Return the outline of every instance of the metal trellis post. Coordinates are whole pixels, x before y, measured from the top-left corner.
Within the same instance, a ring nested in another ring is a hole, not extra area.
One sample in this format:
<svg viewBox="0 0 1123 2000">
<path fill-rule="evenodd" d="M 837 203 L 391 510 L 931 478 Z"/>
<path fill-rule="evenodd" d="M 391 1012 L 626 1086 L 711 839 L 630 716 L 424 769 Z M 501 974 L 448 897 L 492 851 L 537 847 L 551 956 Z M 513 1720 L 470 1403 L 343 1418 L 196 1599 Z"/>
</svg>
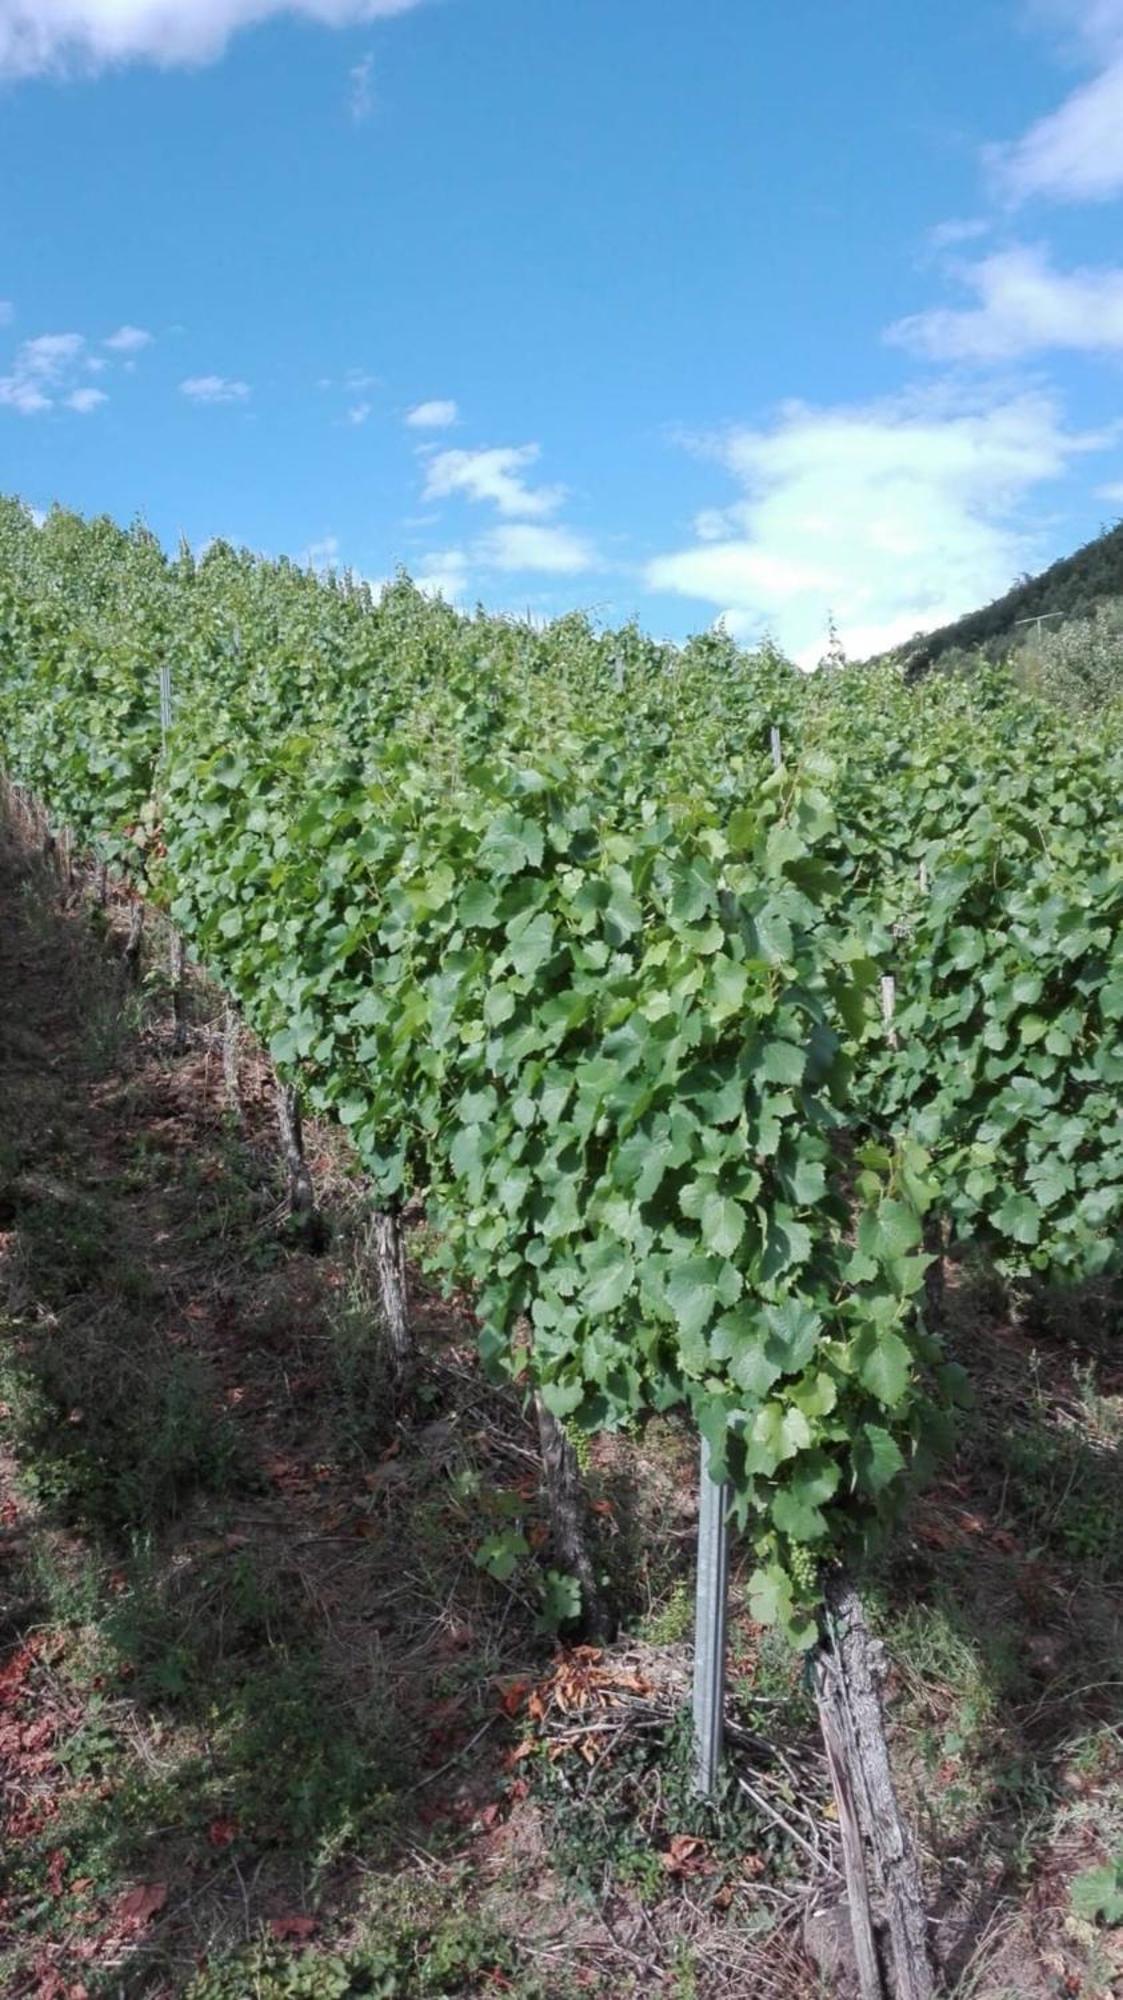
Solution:
<svg viewBox="0 0 1123 2000">
<path fill-rule="evenodd" d="M 166 751 L 168 735 L 172 725 L 173 713 L 171 668 L 169 664 L 161 664 L 159 668 L 159 693 L 162 746 Z"/>
<path fill-rule="evenodd" d="M 710 1446 L 704 1438 L 701 1443 L 693 1695 L 696 1789 L 702 1797 L 711 1797 L 716 1789 L 723 1744 L 723 1725 L 729 1546 L 728 1518 L 730 1488 L 710 1477 Z"/>
</svg>

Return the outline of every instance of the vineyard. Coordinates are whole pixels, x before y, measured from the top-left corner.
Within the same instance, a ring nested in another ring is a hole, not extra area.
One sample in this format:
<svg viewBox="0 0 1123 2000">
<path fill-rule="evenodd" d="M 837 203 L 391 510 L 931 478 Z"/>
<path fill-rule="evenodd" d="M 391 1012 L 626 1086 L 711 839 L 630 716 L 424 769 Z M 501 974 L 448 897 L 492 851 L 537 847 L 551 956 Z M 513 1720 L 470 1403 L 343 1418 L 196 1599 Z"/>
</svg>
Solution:
<svg viewBox="0 0 1123 2000">
<path fill-rule="evenodd" d="M 400 1275 L 407 1225 L 424 1236 L 429 1274 L 472 1307 L 486 1379 L 537 1396 L 555 1507 L 552 1591 L 560 1627 L 603 1637 L 614 1617 L 583 1536 L 575 1470 L 593 1441 L 672 1417 L 699 1437 L 747 1566 L 748 1615 L 823 1672 L 839 1646 L 836 1619 L 954 1449 L 958 1420 L 978 1395 L 969 1343 L 948 1338 L 949 1295 L 980 1271 L 1009 1295 L 1103 1301 L 1123 1251 L 1123 714 L 1073 717 L 1022 692 L 1000 665 L 911 685 L 888 663 L 799 675 L 775 652 L 744 653 L 719 631 L 676 648 L 569 617 L 541 630 L 428 602 L 404 578 L 383 592 L 215 546 L 169 559 L 149 533 L 55 512 L 40 526 L 14 501 L 0 509 L 0 757 L 14 811 L 39 814 L 66 865 L 82 859 L 149 925 L 160 923 L 220 993 L 276 1069 L 298 1210 L 309 1196 L 300 1143 L 301 1114 L 342 1128 L 375 1216 L 393 1397 L 407 1404 L 417 1364 Z M 857 1952 L 862 1994 L 933 1992 L 923 1938 L 914 1970 L 882 1856 L 895 1974 Z"/>
</svg>

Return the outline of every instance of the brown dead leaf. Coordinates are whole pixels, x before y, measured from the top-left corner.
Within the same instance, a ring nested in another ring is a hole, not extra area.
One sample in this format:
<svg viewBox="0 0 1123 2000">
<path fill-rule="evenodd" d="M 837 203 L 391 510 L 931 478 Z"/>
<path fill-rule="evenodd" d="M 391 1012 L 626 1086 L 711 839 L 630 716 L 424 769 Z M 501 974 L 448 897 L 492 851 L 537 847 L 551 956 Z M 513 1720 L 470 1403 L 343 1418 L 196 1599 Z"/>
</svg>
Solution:
<svg viewBox="0 0 1123 2000">
<path fill-rule="evenodd" d="M 502 1710 L 510 1717 L 515 1717 L 531 1689 L 531 1683 L 525 1679 L 517 1679 L 500 1690 L 499 1699 Z"/>
<path fill-rule="evenodd" d="M 711 1872 L 715 1864 L 710 1857 L 706 1842 L 698 1837 L 680 1834 L 673 1836 L 661 1858 L 662 1865 L 667 1873 L 680 1878 Z"/>
<path fill-rule="evenodd" d="M 0 1704 L 11 1701 L 22 1687 L 27 1678 L 35 1659 L 34 1651 L 30 1645 L 19 1648 L 0 1668 Z"/>
<path fill-rule="evenodd" d="M 116 1912 L 118 1921 L 140 1928 L 158 1914 L 167 1902 L 168 1890 L 166 1883 L 139 1884 L 128 1892 L 119 1901 Z"/>
<path fill-rule="evenodd" d="M 311 1939 L 319 1929 L 318 1919 L 303 1915 L 289 1915 L 270 1919 L 270 1928 L 275 1937 L 282 1942 L 290 1941 L 304 1943 Z"/>
</svg>

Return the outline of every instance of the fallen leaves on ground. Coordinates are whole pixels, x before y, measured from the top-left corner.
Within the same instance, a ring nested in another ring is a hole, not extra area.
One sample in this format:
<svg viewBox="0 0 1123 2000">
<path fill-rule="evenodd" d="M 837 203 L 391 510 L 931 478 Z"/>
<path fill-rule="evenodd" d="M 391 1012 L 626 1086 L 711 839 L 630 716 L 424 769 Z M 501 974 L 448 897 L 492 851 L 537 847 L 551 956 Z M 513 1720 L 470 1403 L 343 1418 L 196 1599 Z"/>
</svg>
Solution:
<svg viewBox="0 0 1123 2000">
<path fill-rule="evenodd" d="M 126 1893 L 117 1904 L 116 1915 L 118 1922 L 140 1929 L 162 1910 L 167 1901 L 168 1888 L 166 1883 L 138 1884 Z"/>
</svg>

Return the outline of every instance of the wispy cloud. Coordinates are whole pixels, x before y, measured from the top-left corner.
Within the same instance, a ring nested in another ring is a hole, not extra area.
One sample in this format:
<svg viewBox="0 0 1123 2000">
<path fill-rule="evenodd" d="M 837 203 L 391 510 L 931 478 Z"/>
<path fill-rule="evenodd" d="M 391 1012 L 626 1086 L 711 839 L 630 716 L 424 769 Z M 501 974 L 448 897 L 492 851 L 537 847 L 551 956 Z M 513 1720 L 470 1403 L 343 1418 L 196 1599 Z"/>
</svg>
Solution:
<svg viewBox="0 0 1123 2000">
<path fill-rule="evenodd" d="M 987 157 L 998 188 L 1003 197 L 1017 204 L 1033 196 L 1045 196 L 1064 203 L 1112 198 L 1123 189 L 1123 56 L 1110 63 L 1099 75 L 1072 93 L 1056 111 L 1041 119 L 1014 143 L 990 147 Z"/>
<path fill-rule="evenodd" d="M 336 535 L 326 535 L 308 546 L 304 551 L 300 559 L 303 566 L 322 572 L 340 567 L 340 543 Z"/>
<path fill-rule="evenodd" d="M 458 422 L 458 404 L 452 399 L 434 399 L 417 404 L 406 415 L 405 421 L 408 427 L 422 430 L 447 428 Z"/>
<path fill-rule="evenodd" d="M 350 425 L 358 427 L 365 424 L 372 412 L 373 406 L 369 401 L 364 401 L 347 408 L 347 421 Z"/>
<path fill-rule="evenodd" d="M 522 476 L 540 457 L 540 447 L 533 443 L 518 447 L 504 447 L 475 450 L 448 450 L 434 454 L 427 462 L 424 499 L 440 499 L 459 494 L 475 502 L 491 502 L 504 516 L 538 518 L 555 512 L 566 496 L 562 486 L 531 487 Z"/>
<path fill-rule="evenodd" d="M 226 378 L 216 374 L 186 378 L 180 385 L 180 392 L 192 401 L 202 404 L 225 404 L 245 401 L 250 396 L 250 386 L 242 380 Z"/>
<path fill-rule="evenodd" d="M 468 586 L 469 560 L 465 551 L 456 548 L 429 554 L 418 567 L 413 579 L 419 589 L 427 596 L 444 598 L 447 603 L 454 604 L 462 598 Z"/>
<path fill-rule="evenodd" d="M 165 66 L 206 63 L 220 56 L 234 33 L 280 15 L 295 15 L 327 27 L 340 28 L 406 13 L 422 0 L 177 0 L 175 5 L 166 0 L 2 0 L 0 7 L 0 74 L 15 79 L 54 73 L 94 73 L 108 67 L 139 61 Z"/>
<path fill-rule="evenodd" d="M 17 350 L 9 372 L 0 377 L 0 404 L 26 416 L 43 414 L 61 404 L 81 413 L 95 406 L 85 401 L 86 394 L 96 395 L 101 402 L 106 399 L 101 392 L 76 389 L 75 378 L 81 371 L 86 349 L 85 337 L 77 333 L 44 334 L 23 342 Z M 74 400 L 75 394 L 84 398 L 81 402 Z"/>
<path fill-rule="evenodd" d="M 997 192 L 1007 202 L 1015 205 L 1037 196 L 1064 202 L 1099 201 L 1123 191 L 1123 0 L 1045 0 L 1045 10 L 1060 28 L 1075 34 L 1075 52 L 1096 67 L 1096 73 L 1066 97 L 1059 107 L 1036 121 L 1019 139 L 988 147 L 985 157 Z"/>
<path fill-rule="evenodd" d="M 515 521 L 504 523 L 463 545 L 425 555 L 415 572 L 414 582 L 428 595 L 441 595 L 451 604 L 463 600 L 471 579 L 520 573 L 554 576 L 582 574 L 602 566 L 598 551 L 587 538 L 560 526 L 535 522 Z"/>
<path fill-rule="evenodd" d="M 927 233 L 926 244 L 929 250 L 939 254 L 968 242 L 977 240 L 988 233 L 992 226 L 990 221 L 981 217 L 966 218 L 950 218 L 933 225 Z"/>
<path fill-rule="evenodd" d="M 73 391 L 64 398 L 66 407 L 79 414 L 90 414 L 108 401 L 107 393 L 94 387 L 83 387 Z"/>
<path fill-rule="evenodd" d="M 153 340 L 153 335 L 146 330 L 129 324 L 124 324 L 101 344 L 115 353 L 132 355 L 149 346 Z"/>
<path fill-rule="evenodd" d="M 349 70 L 348 77 L 349 86 L 348 107 L 352 121 L 357 124 L 366 123 L 374 110 L 373 57 L 369 52 Z"/>
<path fill-rule="evenodd" d="M 704 447 L 742 487 L 744 497 L 698 518 L 693 541 L 648 563 L 647 585 L 707 603 L 745 638 L 771 629 L 794 655 L 809 664 L 820 654 L 831 608 L 850 653 L 869 653 L 944 622 L 999 593 L 1038 553 L 1022 504 L 1034 489 L 1064 473 L 1075 455 L 1104 441 L 1067 432 L 1054 399 L 1041 392 L 970 401 L 947 385 L 866 405 L 819 408 L 790 403 L 766 430 L 736 429 Z"/>
<path fill-rule="evenodd" d="M 1044 247 L 1015 247 L 958 269 L 958 276 L 978 296 L 978 305 L 964 309 L 934 308 L 901 320 L 888 330 L 889 340 L 939 361 L 1003 362 L 1053 348 L 1105 353 L 1123 351 L 1123 267 L 1079 268 L 1065 273 L 1054 268 Z"/>
<path fill-rule="evenodd" d="M 598 566 L 598 557 L 591 543 L 565 527 L 527 522 L 511 522 L 500 526 L 478 540 L 473 546 L 473 558 L 480 566 L 505 572 L 532 571 L 557 574 L 580 574 Z"/>
<path fill-rule="evenodd" d="M 11 323 L 15 315 L 15 309 L 12 301 L 5 299 L 0 299 L 0 326 L 5 326 Z"/>
</svg>

